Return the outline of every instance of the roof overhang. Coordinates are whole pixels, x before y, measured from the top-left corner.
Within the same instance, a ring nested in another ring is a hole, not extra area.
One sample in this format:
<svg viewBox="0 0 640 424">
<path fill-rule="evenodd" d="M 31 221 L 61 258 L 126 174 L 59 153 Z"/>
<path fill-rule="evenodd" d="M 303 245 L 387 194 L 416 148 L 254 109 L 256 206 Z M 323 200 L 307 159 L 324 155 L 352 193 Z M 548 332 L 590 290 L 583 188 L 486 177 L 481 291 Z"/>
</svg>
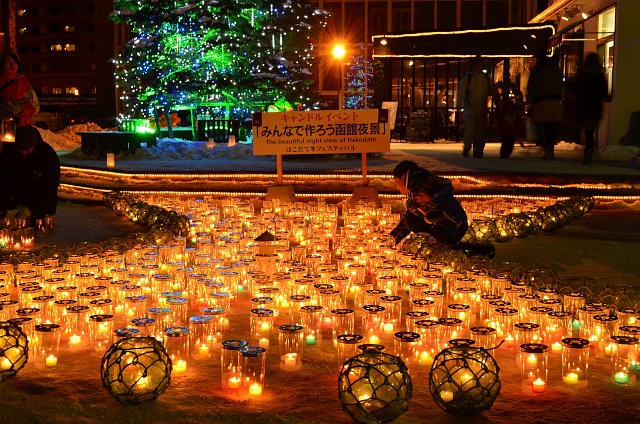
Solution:
<svg viewBox="0 0 640 424">
<path fill-rule="evenodd" d="M 474 57 L 478 55 L 485 57 L 531 57 L 547 50 L 549 38 L 555 34 L 555 26 L 548 24 L 529 25 L 475 29 L 462 29 L 447 31 L 438 31 L 414 33 L 376 35 L 372 37 L 374 47 L 373 58 L 425 58 L 444 57 L 457 58 Z"/>
</svg>

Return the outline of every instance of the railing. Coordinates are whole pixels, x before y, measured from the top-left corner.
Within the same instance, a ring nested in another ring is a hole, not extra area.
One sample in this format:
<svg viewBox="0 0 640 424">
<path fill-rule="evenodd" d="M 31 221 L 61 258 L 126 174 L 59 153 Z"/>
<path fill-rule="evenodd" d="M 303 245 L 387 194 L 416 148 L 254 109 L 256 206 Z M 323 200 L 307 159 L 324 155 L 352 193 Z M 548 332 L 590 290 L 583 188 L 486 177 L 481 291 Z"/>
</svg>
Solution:
<svg viewBox="0 0 640 424">
<path fill-rule="evenodd" d="M 216 143 L 227 143 L 229 140 L 229 136 L 233 135 L 236 141 L 239 141 L 240 122 L 237 120 L 211 119 L 199 119 L 197 122 L 197 128 L 198 140 L 208 140 L 212 139 Z"/>
</svg>

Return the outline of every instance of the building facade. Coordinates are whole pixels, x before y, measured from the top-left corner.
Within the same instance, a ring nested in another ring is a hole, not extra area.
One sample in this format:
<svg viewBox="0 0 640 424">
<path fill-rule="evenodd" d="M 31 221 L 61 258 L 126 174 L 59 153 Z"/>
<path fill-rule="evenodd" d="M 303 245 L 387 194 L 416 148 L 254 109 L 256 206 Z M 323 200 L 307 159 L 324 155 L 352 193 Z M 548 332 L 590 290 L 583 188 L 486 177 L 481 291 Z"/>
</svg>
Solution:
<svg viewBox="0 0 640 424">
<path fill-rule="evenodd" d="M 15 11 L 15 26 L 3 25 L 10 33 L 5 35 L 5 46 L 9 47 L 13 43 L 22 63 L 23 71 L 28 77 L 39 96 L 44 110 L 49 105 L 63 106 L 69 111 L 90 118 L 94 116 L 114 116 L 116 100 L 112 65 L 111 60 L 114 56 L 120 28 L 114 25 L 108 18 L 111 8 L 111 1 L 107 0 L 80 1 L 70 0 L 43 1 L 39 0 L 16 0 Z M 6 0 L 2 3 L 6 23 L 10 12 Z"/>
</svg>

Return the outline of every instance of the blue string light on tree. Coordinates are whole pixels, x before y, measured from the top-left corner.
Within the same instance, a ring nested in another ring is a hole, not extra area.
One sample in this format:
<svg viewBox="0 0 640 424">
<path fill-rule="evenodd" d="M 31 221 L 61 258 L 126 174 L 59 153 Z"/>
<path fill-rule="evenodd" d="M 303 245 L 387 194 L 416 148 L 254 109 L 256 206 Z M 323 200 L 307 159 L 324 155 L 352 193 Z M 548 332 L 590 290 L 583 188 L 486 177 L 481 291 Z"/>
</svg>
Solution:
<svg viewBox="0 0 640 424">
<path fill-rule="evenodd" d="M 372 349 L 351 358 L 344 363 L 338 379 L 339 396 L 344 410 L 358 423 L 383 423 L 393 421 L 407 411 L 409 402 L 412 396 L 412 383 L 407 368 L 400 358 L 380 351 L 376 349 Z"/>
</svg>

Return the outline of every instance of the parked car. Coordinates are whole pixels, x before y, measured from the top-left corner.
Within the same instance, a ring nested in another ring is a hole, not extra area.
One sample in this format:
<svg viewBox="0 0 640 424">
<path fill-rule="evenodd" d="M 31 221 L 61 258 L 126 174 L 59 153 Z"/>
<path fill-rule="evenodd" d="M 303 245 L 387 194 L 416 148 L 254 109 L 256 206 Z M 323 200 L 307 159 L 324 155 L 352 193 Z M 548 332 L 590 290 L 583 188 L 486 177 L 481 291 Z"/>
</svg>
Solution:
<svg viewBox="0 0 640 424">
<path fill-rule="evenodd" d="M 59 131 L 68 125 L 68 119 L 67 115 L 62 107 L 57 105 L 41 105 L 38 113 L 34 115 L 33 120 L 35 126 L 42 129 L 47 129 L 53 131 Z"/>
</svg>

